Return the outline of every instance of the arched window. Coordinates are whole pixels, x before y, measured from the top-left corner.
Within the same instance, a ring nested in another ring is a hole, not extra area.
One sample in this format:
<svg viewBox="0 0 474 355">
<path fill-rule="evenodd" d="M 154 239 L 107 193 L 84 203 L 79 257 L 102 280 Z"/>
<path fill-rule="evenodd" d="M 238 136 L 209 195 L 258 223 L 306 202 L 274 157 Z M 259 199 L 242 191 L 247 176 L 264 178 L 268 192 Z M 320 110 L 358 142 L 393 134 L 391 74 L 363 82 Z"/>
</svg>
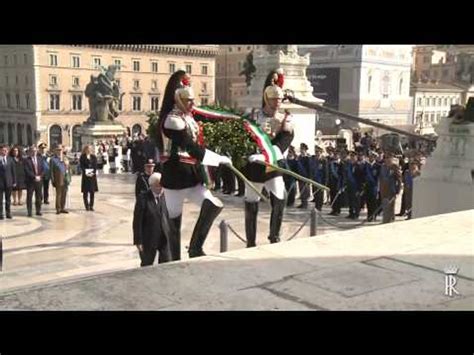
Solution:
<svg viewBox="0 0 474 355">
<path fill-rule="evenodd" d="M 56 145 L 61 144 L 62 144 L 62 130 L 60 126 L 58 125 L 52 125 L 50 129 L 50 140 L 49 138 L 50 145 L 53 149 Z"/>
<path fill-rule="evenodd" d="M 75 125 L 72 130 L 72 151 L 75 152 L 80 152 L 81 150 L 82 144 L 80 130 L 80 125 Z"/>
<path fill-rule="evenodd" d="M 5 127 L 5 123 L 4 122 L 0 122 L 0 142 L 1 144 L 6 143 Z"/>
<path fill-rule="evenodd" d="M 8 144 L 11 145 L 13 144 L 13 130 L 14 128 L 13 123 L 8 123 Z"/>
<path fill-rule="evenodd" d="M 24 125 L 19 123 L 17 125 L 17 145 L 18 143 L 21 147 L 22 146 L 24 142 L 23 141 L 23 133 Z"/>
<path fill-rule="evenodd" d="M 32 129 L 30 124 L 28 124 L 27 127 L 27 145 L 30 146 L 33 144 L 33 136 Z"/>
<path fill-rule="evenodd" d="M 137 124 L 134 124 L 132 128 L 132 132 L 133 136 L 138 135 L 140 135 L 142 133 L 142 129 L 141 125 Z"/>
</svg>

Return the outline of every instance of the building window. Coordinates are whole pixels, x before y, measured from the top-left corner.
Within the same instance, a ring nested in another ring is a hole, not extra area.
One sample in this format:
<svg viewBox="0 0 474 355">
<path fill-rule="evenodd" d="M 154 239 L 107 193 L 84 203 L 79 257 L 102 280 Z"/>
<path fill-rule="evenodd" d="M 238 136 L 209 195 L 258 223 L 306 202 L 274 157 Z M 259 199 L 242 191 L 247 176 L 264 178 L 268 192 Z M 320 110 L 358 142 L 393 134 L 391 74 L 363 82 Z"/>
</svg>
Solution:
<svg viewBox="0 0 474 355">
<path fill-rule="evenodd" d="M 79 68 L 80 66 L 80 57 L 78 56 L 72 56 L 72 67 L 75 68 Z"/>
<path fill-rule="evenodd" d="M 431 58 L 427 56 L 426 55 L 423 59 L 423 63 L 429 63 Z"/>
<path fill-rule="evenodd" d="M 33 144 L 33 136 L 32 129 L 30 124 L 28 124 L 27 127 L 27 145 L 30 146 Z"/>
<path fill-rule="evenodd" d="M 26 54 L 24 54 L 24 63 L 25 65 L 28 64 L 28 55 Z"/>
<path fill-rule="evenodd" d="M 50 75 L 50 86 L 57 86 L 57 76 L 53 75 Z"/>
<path fill-rule="evenodd" d="M 402 95 L 403 85 L 403 78 L 400 78 L 399 85 L 399 95 Z"/>
<path fill-rule="evenodd" d="M 16 103 L 16 108 L 19 109 L 20 109 L 20 95 L 18 94 L 15 95 Z"/>
<path fill-rule="evenodd" d="M 50 103 L 49 107 L 51 111 L 59 111 L 60 109 L 60 95 L 58 94 L 50 94 L 50 98 L 49 103 Z"/>
<path fill-rule="evenodd" d="M 19 82 L 19 80 L 18 75 L 15 76 L 15 82 L 17 86 Z"/>
<path fill-rule="evenodd" d="M 0 142 L 5 142 L 5 124 L 4 122 L 0 122 Z"/>
<path fill-rule="evenodd" d="M 140 85 L 140 81 L 138 80 L 133 80 L 133 88 L 137 90 L 138 88 L 139 90 Z"/>
<path fill-rule="evenodd" d="M 201 98 L 201 105 L 204 106 L 208 104 L 208 98 Z"/>
<path fill-rule="evenodd" d="M 152 90 L 156 90 L 157 88 L 157 80 L 152 80 L 151 86 Z"/>
<path fill-rule="evenodd" d="M 72 110 L 75 111 L 82 111 L 82 95 L 80 94 L 73 94 L 72 97 Z"/>
<path fill-rule="evenodd" d="M 134 96 L 133 99 L 133 111 L 137 112 L 141 111 L 141 97 L 139 96 Z"/>
<path fill-rule="evenodd" d="M 6 99 L 6 103 L 8 108 L 12 108 L 11 103 L 11 97 L 9 93 L 7 93 L 6 95 L 5 93 Z"/>
<path fill-rule="evenodd" d="M 174 63 L 170 63 L 169 66 L 169 73 L 172 74 L 175 72 L 175 65 Z"/>
<path fill-rule="evenodd" d="M 5 76 L 5 85 L 8 86 L 9 84 L 9 77 L 7 76 Z"/>
<path fill-rule="evenodd" d="M 26 108 L 29 109 L 30 109 L 30 96 L 27 92 L 27 94 L 25 94 L 25 98 Z"/>
<path fill-rule="evenodd" d="M 202 92 L 207 92 L 207 84 L 208 83 L 204 82 L 202 84 Z"/>
<path fill-rule="evenodd" d="M 442 99 L 439 97 L 438 96 L 437 102 L 437 106 L 441 106 L 442 104 Z"/>
<path fill-rule="evenodd" d="M 444 97 L 443 102 L 444 106 L 447 106 L 448 105 L 448 101 L 447 97 Z"/>
<path fill-rule="evenodd" d="M 154 111 L 158 111 L 159 107 L 159 97 L 151 97 L 151 110 Z"/>
<path fill-rule="evenodd" d="M 417 103 L 418 101 L 417 105 L 419 106 L 422 106 L 422 98 L 420 97 L 418 97 Z"/>
<path fill-rule="evenodd" d="M 114 62 L 115 67 L 116 65 L 117 71 L 119 71 L 121 70 L 121 60 L 119 59 L 115 59 Z"/>
<path fill-rule="evenodd" d="M 247 50 L 251 50 L 251 46 L 247 46 Z"/>
<path fill-rule="evenodd" d="M 186 64 L 186 68 L 185 70 L 188 74 L 192 74 L 192 65 L 190 64 Z"/>
<path fill-rule="evenodd" d="M 158 62 L 152 62 L 151 65 L 151 71 L 157 73 L 158 71 Z"/>
<path fill-rule="evenodd" d="M 140 62 L 136 60 L 134 60 L 133 63 L 133 71 L 138 72 L 140 71 Z"/>
<path fill-rule="evenodd" d="M 80 85 L 79 77 L 73 77 L 73 84 L 72 82 L 73 87 L 79 87 Z"/>
<path fill-rule="evenodd" d="M 17 125 L 17 142 L 19 145 L 23 145 L 23 129 L 24 125 L 19 123 Z"/>
<path fill-rule="evenodd" d="M 4 65 L 7 66 L 8 66 L 8 57 L 6 54 L 4 57 Z"/>
<path fill-rule="evenodd" d="M 94 58 L 93 59 L 93 68 L 96 69 L 100 69 L 101 63 L 101 58 L 96 57 Z"/>
<path fill-rule="evenodd" d="M 230 52 L 232 52 L 232 47 L 229 47 L 228 50 Z"/>
<path fill-rule="evenodd" d="M 201 74 L 204 75 L 208 75 L 208 66 L 206 65 L 202 65 L 201 70 Z"/>
<path fill-rule="evenodd" d="M 58 58 L 56 54 L 50 54 L 50 66 L 58 66 Z"/>
<path fill-rule="evenodd" d="M 29 79 L 27 75 L 25 77 L 25 85 L 29 85 Z"/>
<path fill-rule="evenodd" d="M 447 69 L 443 69 L 443 73 L 442 76 L 443 74 L 443 79 L 447 78 L 448 76 L 448 70 Z"/>
<path fill-rule="evenodd" d="M 53 147 L 54 147 L 60 144 L 62 144 L 62 130 L 60 126 L 58 125 L 52 125 L 50 129 L 50 140 L 49 138 L 50 146 Z"/>
<path fill-rule="evenodd" d="M 15 53 L 14 58 L 14 65 L 16 66 L 18 64 L 17 60 L 17 56 Z"/>
</svg>

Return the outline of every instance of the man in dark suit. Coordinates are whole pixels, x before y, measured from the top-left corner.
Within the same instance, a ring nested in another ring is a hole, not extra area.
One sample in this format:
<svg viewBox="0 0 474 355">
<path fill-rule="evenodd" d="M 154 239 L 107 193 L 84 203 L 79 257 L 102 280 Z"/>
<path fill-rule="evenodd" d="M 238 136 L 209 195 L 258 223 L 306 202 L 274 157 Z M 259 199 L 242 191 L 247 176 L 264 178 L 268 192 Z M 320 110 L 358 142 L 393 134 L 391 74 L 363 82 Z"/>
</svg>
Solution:
<svg viewBox="0 0 474 355">
<path fill-rule="evenodd" d="M 32 145 L 29 150 L 29 155 L 25 161 L 25 179 L 27 190 L 27 206 L 28 216 L 32 218 L 32 206 L 33 192 L 35 195 L 35 199 L 36 215 L 41 216 L 42 189 L 43 183 L 42 184 L 43 172 L 43 158 L 37 154 L 37 149 L 35 145 Z"/>
<path fill-rule="evenodd" d="M 141 193 L 138 197 L 135 206 L 133 223 L 134 245 L 136 245 L 141 259 L 141 267 L 152 265 L 155 259 L 157 251 L 159 252 L 158 263 L 163 263 L 171 260 L 168 238 L 169 234 L 168 217 L 164 196 L 161 185 L 161 173 L 155 173 L 150 176 L 149 181 L 150 190 Z"/>
<path fill-rule="evenodd" d="M 8 219 L 12 219 L 10 207 L 11 197 L 12 188 L 16 186 L 16 176 L 15 172 L 13 159 L 7 155 L 8 151 L 8 147 L 5 145 L 1 145 L 0 148 L 0 219 L 3 219 L 3 196 L 5 193 L 5 202 L 6 216 Z"/>
</svg>

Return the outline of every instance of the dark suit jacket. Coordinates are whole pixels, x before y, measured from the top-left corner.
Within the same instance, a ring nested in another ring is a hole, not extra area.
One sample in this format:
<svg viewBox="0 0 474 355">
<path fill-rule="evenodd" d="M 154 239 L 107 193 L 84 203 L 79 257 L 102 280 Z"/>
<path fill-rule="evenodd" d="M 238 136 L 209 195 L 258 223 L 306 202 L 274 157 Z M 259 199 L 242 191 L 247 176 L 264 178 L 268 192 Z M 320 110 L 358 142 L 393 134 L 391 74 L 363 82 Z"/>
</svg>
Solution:
<svg viewBox="0 0 474 355">
<path fill-rule="evenodd" d="M 11 157 L 7 156 L 7 163 L 6 167 L 0 163 L 0 189 L 8 189 L 13 187 L 13 184 L 16 184 L 16 180 L 15 165 L 14 161 Z"/>
<path fill-rule="evenodd" d="M 168 243 L 169 229 L 167 211 L 163 193 L 159 199 L 159 203 L 157 204 L 152 190 L 139 194 L 135 206 L 133 223 L 134 245 L 142 244 L 145 249 L 160 249 L 167 247 Z"/>
<path fill-rule="evenodd" d="M 33 184 L 35 181 L 35 177 L 36 175 L 34 171 L 34 166 L 32 158 L 29 156 L 24 160 L 25 180 L 25 181 L 27 185 Z M 37 162 L 37 169 L 38 169 L 37 173 L 42 179 L 44 174 L 43 165 L 43 158 L 39 155 L 36 156 Z"/>
</svg>

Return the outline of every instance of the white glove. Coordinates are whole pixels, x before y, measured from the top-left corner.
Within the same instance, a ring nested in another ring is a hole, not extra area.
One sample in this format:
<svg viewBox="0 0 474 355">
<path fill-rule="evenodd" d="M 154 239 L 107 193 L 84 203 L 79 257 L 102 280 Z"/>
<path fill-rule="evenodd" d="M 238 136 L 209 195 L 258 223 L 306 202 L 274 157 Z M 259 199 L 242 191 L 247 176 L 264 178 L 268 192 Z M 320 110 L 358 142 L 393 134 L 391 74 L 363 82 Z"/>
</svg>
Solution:
<svg viewBox="0 0 474 355">
<path fill-rule="evenodd" d="M 263 154 L 255 154 L 248 157 L 248 161 L 251 163 L 253 163 L 257 161 L 261 161 L 264 162 L 265 160 L 265 158 Z"/>
<path fill-rule="evenodd" d="M 225 156 L 220 156 L 220 164 L 231 165 L 232 165 L 232 161 L 229 157 Z"/>
</svg>

